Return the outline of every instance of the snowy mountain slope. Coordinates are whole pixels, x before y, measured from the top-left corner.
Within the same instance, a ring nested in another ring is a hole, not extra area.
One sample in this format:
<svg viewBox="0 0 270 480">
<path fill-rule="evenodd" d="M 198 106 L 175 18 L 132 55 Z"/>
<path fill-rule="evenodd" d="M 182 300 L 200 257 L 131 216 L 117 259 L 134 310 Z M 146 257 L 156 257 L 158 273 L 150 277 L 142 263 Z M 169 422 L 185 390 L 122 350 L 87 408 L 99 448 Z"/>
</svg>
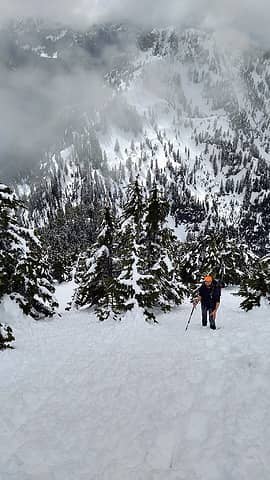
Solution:
<svg viewBox="0 0 270 480">
<path fill-rule="evenodd" d="M 57 131 L 58 141 L 54 140 L 50 149 L 30 174 L 17 182 L 18 190 L 31 198 L 31 210 L 36 223 L 41 225 L 60 208 L 65 209 L 66 204 L 78 205 L 82 200 L 82 185 L 90 181 L 95 197 L 99 182 L 105 195 L 121 199 L 123 187 L 138 174 L 148 187 L 155 181 L 163 186 L 171 202 L 176 224 L 187 224 L 192 232 L 219 224 L 238 231 L 234 234 L 246 241 L 252 236 L 253 247 L 262 240 L 258 250 L 269 244 L 269 205 L 270 167 L 269 161 L 270 69 L 269 54 L 253 44 L 239 48 L 232 43 L 221 41 L 218 33 L 194 29 L 178 30 L 174 27 L 144 31 L 138 27 L 127 25 L 97 25 L 85 32 L 78 32 L 68 27 L 47 25 L 41 22 L 30 22 L 12 25 L 11 30 L 16 47 L 17 64 L 11 63 L 19 74 L 21 66 L 20 59 L 28 65 L 37 65 L 39 70 L 48 69 L 53 79 L 60 72 L 74 72 L 79 66 L 88 76 L 93 71 L 99 74 L 108 90 L 97 110 L 86 106 L 84 92 L 74 112 L 74 105 L 65 104 L 65 119 Z M 5 62 L 10 65 L 10 51 Z M 247 235 L 246 225 L 251 225 Z"/>
<path fill-rule="evenodd" d="M 191 304 L 186 304 L 169 314 L 159 316 L 159 326 L 152 327 L 136 317 L 119 324 L 108 322 L 100 324 L 88 313 L 65 313 L 62 318 L 36 323 L 24 318 L 7 303 L 5 314 L 6 320 L 16 329 L 16 350 L 2 352 L 0 367 L 1 384 L 0 401 L 1 446 L 0 479 L 55 479 L 100 480 L 125 478 L 136 479 L 235 480 L 251 480 L 256 476 L 263 480 L 269 479 L 269 359 L 267 347 L 270 334 L 269 305 L 247 314 L 239 310 L 239 298 L 231 296 L 232 290 L 224 290 L 218 323 L 223 328 L 215 332 L 201 328 L 199 310 L 195 314 L 188 333 L 184 331 Z M 69 290 L 67 286 L 61 290 L 62 303 Z"/>
</svg>

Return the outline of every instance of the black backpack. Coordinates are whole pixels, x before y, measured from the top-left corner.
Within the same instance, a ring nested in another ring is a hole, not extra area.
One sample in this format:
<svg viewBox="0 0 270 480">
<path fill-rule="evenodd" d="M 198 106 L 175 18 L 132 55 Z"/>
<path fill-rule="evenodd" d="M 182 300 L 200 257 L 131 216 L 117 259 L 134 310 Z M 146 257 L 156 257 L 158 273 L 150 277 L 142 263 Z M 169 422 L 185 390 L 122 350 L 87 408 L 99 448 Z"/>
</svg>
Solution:
<svg viewBox="0 0 270 480">
<path fill-rule="evenodd" d="M 218 289 L 219 293 L 220 296 L 221 294 L 221 289 L 225 287 L 225 285 L 224 281 L 219 279 L 215 279 L 213 282 L 214 287 Z"/>
</svg>

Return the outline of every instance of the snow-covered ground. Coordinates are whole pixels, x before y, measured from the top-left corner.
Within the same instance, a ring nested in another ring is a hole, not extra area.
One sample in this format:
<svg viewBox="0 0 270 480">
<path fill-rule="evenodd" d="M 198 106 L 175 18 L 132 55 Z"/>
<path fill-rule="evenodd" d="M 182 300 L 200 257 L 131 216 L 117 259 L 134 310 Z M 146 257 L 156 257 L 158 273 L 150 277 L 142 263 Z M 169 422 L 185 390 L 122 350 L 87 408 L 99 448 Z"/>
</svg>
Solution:
<svg viewBox="0 0 270 480">
<path fill-rule="evenodd" d="M 222 305 L 217 323 L 222 328 L 214 332 L 201 327 L 199 310 L 194 314 L 189 331 L 185 334 L 185 327 L 190 311 L 189 303 L 166 315 L 159 315 L 159 326 L 150 326 L 136 319 L 120 323 L 106 322 L 102 324 L 86 313 L 65 313 L 61 318 L 40 322 L 22 318 L 17 311 L 9 307 L 6 315 L 2 306 L 1 312 L 16 331 L 16 350 L 0 352 L 0 480 L 255 480 L 270 480 L 270 358 L 269 354 L 270 334 L 270 308 L 266 306 L 247 314 L 239 309 L 239 299 L 226 290 L 223 294 Z M 62 300 L 65 292 L 62 287 Z"/>
</svg>

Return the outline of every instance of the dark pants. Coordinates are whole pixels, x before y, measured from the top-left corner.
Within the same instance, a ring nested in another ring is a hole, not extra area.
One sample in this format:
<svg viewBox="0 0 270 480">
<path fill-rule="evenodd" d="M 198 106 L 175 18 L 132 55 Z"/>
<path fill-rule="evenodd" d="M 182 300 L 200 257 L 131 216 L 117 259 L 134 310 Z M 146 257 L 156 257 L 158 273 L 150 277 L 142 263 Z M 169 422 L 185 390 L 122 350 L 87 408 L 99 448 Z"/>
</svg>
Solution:
<svg viewBox="0 0 270 480">
<path fill-rule="evenodd" d="M 211 314 L 214 309 L 215 308 L 211 308 L 205 305 L 201 304 L 202 316 L 202 324 L 203 326 L 207 326 L 207 317 L 209 313 L 209 319 L 210 327 L 215 327 L 215 320 Z"/>
</svg>

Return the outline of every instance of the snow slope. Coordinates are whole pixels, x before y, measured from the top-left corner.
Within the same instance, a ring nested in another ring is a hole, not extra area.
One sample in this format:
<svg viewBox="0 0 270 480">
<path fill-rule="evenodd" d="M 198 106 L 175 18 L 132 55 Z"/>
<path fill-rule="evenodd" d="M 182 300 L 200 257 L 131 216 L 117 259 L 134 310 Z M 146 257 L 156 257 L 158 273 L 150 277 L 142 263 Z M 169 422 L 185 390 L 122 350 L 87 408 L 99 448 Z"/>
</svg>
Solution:
<svg viewBox="0 0 270 480">
<path fill-rule="evenodd" d="M 189 331 L 185 334 L 185 326 L 190 310 L 188 303 L 169 314 L 159 316 L 159 326 L 150 326 L 136 318 L 119 324 L 111 322 L 99 323 L 88 313 L 65 313 L 62 318 L 37 323 L 21 317 L 19 313 L 6 304 L 6 315 L 3 306 L 1 314 L 16 330 L 16 350 L 2 352 L 0 366 L 0 480 L 241 480 L 268 480 L 270 476 L 270 386 L 269 381 L 270 367 L 269 348 L 270 338 L 269 305 L 247 314 L 239 310 L 239 299 L 226 290 L 223 294 L 223 301 L 217 324 L 223 328 L 215 332 L 201 328 L 199 310 L 194 314 Z"/>
</svg>

